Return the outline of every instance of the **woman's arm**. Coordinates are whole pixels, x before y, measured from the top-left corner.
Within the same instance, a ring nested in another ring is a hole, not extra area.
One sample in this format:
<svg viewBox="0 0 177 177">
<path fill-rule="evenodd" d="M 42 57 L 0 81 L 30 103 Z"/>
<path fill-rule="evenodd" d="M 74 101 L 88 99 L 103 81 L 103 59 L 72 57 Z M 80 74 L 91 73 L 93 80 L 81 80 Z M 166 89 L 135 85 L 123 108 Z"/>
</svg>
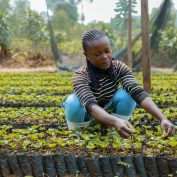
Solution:
<svg viewBox="0 0 177 177">
<path fill-rule="evenodd" d="M 146 97 L 141 103 L 140 105 L 148 112 L 159 120 L 164 134 L 168 135 L 166 136 L 170 135 L 173 135 L 175 132 L 175 126 L 165 117 L 157 106 L 152 100 L 150 97 Z"/>
<path fill-rule="evenodd" d="M 122 137 L 127 138 L 131 135 L 131 133 L 135 131 L 133 127 L 129 122 L 118 118 L 108 113 L 102 108 L 96 104 L 93 103 L 93 104 L 88 105 L 88 109 L 90 114 L 97 120 L 100 122 L 104 123 L 104 124 L 114 127 Z"/>
<path fill-rule="evenodd" d="M 169 135 L 171 135 L 175 133 L 175 127 L 162 113 L 156 105 L 148 95 L 147 92 L 145 92 L 137 82 L 130 68 L 123 63 L 119 62 L 119 67 L 120 65 L 122 69 L 119 68 L 120 72 L 120 80 L 122 84 L 124 89 L 128 92 L 137 103 L 141 105 L 144 109 L 155 117 L 160 121 L 162 129 L 163 129 L 163 133 L 168 136 Z"/>
</svg>

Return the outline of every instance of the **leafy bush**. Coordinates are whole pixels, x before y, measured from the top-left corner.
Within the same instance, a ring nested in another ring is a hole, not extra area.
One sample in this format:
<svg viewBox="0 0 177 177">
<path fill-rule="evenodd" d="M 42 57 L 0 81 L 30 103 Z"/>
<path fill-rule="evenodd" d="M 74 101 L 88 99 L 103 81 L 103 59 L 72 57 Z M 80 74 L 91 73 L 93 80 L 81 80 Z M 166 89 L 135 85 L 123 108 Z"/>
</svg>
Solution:
<svg viewBox="0 0 177 177">
<path fill-rule="evenodd" d="M 80 53 L 82 51 L 81 40 L 72 40 L 74 41 L 69 41 L 61 43 L 60 43 L 59 47 L 62 52 L 67 54 L 71 54 Z"/>
<path fill-rule="evenodd" d="M 160 52 L 170 56 L 176 56 L 177 52 L 177 29 L 175 29 L 171 27 L 166 30 L 161 32 L 161 40 L 159 46 L 159 50 Z"/>
</svg>

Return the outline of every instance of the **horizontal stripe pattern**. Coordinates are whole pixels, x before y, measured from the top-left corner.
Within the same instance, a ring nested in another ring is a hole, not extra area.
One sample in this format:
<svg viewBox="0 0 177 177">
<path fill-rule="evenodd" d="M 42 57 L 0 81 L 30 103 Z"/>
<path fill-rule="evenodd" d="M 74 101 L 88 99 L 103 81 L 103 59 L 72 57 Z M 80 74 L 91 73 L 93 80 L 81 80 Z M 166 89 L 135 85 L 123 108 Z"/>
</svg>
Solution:
<svg viewBox="0 0 177 177">
<path fill-rule="evenodd" d="M 101 105 L 104 103 L 109 102 L 112 97 L 118 89 L 118 85 L 121 84 L 123 88 L 127 91 L 138 104 L 142 101 L 142 99 L 146 98 L 148 95 L 139 85 L 136 80 L 131 70 L 122 62 L 117 60 L 113 60 L 113 66 L 116 76 L 115 81 L 111 80 L 108 76 L 105 76 L 99 80 L 100 84 L 100 87 L 96 90 L 91 86 L 91 82 L 89 78 L 87 67 L 86 65 L 82 66 L 78 71 L 77 70 L 73 76 L 73 82 L 74 90 L 79 99 L 84 106 L 85 106 L 89 103 L 93 102 L 99 104 L 97 105 Z"/>
</svg>

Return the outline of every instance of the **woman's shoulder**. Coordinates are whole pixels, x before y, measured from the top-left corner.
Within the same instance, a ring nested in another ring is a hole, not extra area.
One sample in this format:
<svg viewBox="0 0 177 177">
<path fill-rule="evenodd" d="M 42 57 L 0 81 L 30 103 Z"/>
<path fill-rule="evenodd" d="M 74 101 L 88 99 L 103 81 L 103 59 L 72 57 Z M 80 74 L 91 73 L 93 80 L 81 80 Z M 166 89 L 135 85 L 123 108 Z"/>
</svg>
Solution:
<svg viewBox="0 0 177 177">
<path fill-rule="evenodd" d="M 118 69 L 119 69 L 126 66 L 126 64 L 119 60 L 114 60 L 116 59 L 112 60 L 114 68 L 115 66 L 117 70 Z"/>
<path fill-rule="evenodd" d="M 77 74 L 77 73 L 80 74 L 78 73 L 82 74 L 86 74 L 87 72 L 87 66 L 85 65 L 82 66 L 74 72 Z"/>
<path fill-rule="evenodd" d="M 88 66 L 84 65 L 82 66 L 78 69 L 76 70 L 73 76 L 73 78 L 79 78 L 86 79 L 88 76 L 88 72 L 87 67 Z"/>
</svg>

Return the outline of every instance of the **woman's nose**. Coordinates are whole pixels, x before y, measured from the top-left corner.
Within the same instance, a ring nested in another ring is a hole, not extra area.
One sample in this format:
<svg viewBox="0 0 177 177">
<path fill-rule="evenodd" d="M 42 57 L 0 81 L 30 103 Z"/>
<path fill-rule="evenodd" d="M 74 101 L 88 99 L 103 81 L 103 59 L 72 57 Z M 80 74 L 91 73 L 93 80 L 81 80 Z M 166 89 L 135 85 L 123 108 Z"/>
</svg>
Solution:
<svg viewBox="0 0 177 177">
<path fill-rule="evenodd" d="M 103 53 L 101 58 L 103 59 L 107 59 L 107 54 L 105 53 Z"/>
</svg>

